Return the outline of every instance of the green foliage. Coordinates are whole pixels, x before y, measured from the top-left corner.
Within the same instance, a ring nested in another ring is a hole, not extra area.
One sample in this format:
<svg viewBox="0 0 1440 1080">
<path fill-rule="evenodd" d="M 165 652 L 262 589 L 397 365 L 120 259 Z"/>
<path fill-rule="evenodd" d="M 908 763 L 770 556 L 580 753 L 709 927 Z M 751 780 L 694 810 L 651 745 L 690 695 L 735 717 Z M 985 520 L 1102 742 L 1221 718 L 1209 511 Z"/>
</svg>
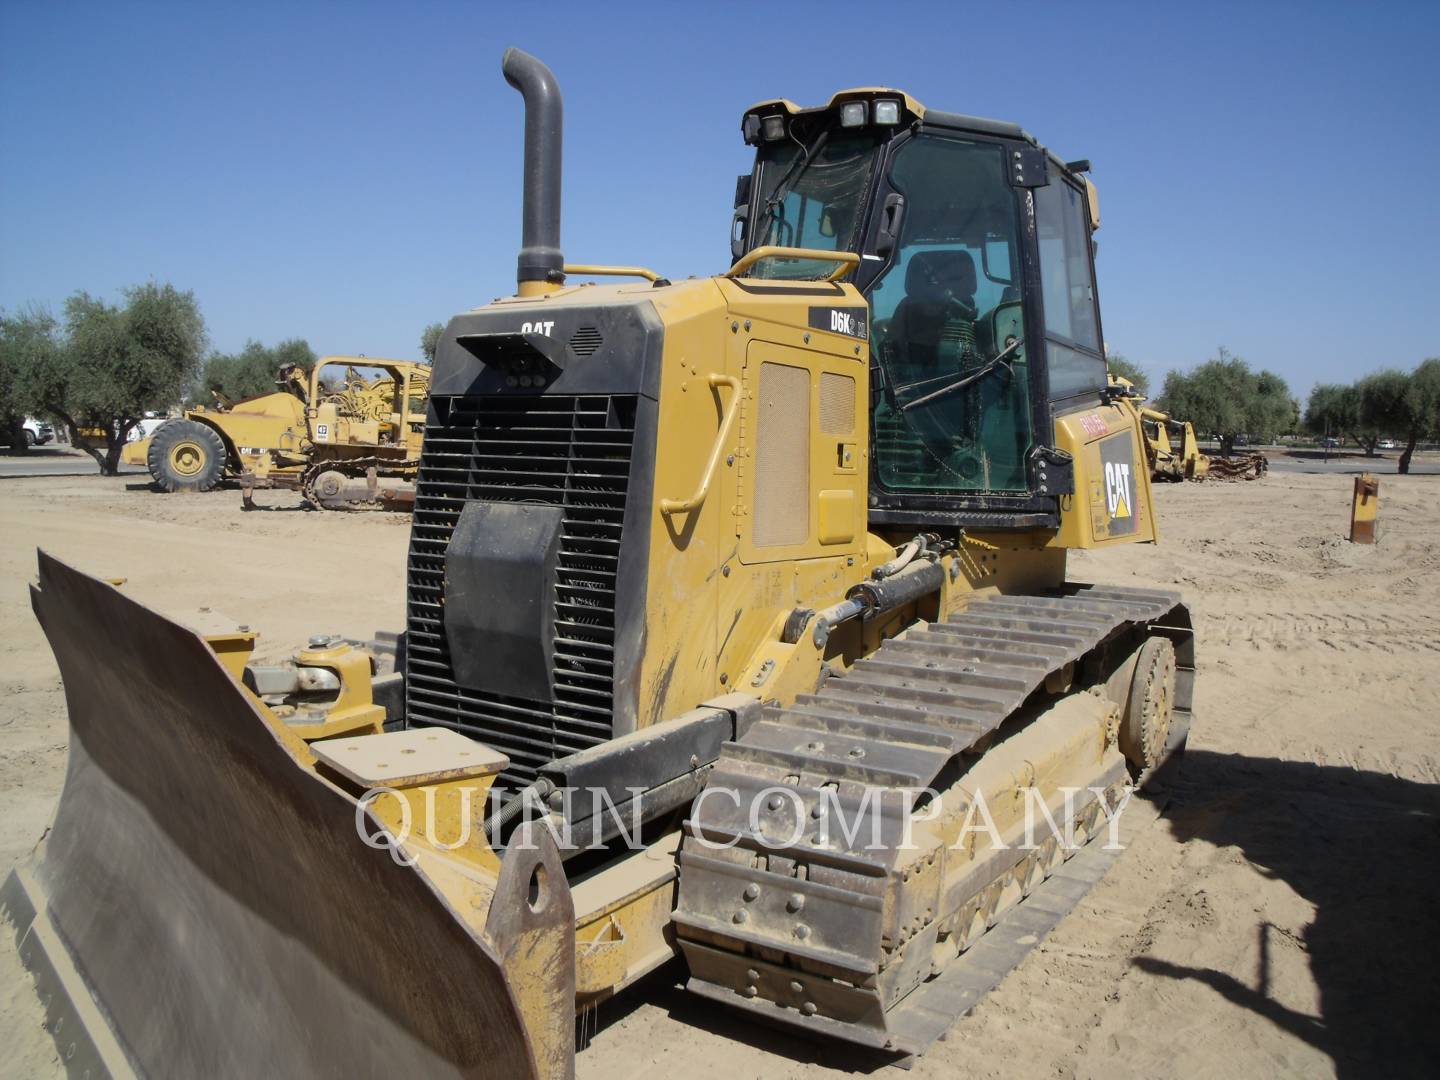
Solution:
<svg viewBox="0 0 1440 1080">
<path fill-rule="evenodd" d="M 1150 387 L 1148 375 L 1136 364 L 1119 353 L 1109 353 L 1106 358 L 1108 368 L 1111 374 L 1128 380 L 1142 396 L 1148 396 Z"/>
<path fill-rule="evenodd" d="M 1440 360 L 1432 358 L 1423 362 L 1411 373 L 1390 369 L 1367 376 L 1357 384 L 1362 425 L 1382 433 L 1402 439 L 1407 443 L 1398 464 L 1398 472 L 1407 473 L 1415 449 L 1420 440 L 1440 435 Z"/>
<path fill-rule="evenodd" d="M 440 339 L 444 330 L 444 324 L 436 322 L 429 325 L 423 330 L 420 341 L 420 346 L 425 362 L 433 364 Z"/>
<path fill-rule="evenodd" d="M 240 352 L 232 354 L 213 352 L 206 360 L 200 383 L 202 403 L 216 395 L 231 403 L 275 391 L 278 371 L 289 365 L 297 365 L 309 371 L 318 358 L 304 339 L 289 339 L 269 348 L 256 341 L 249 340 Z"/>
<path fill-rule="evenodd" d="M 23 421 L 26 414 L 43 412 L 35 397 L 34 373 L 53 366 L 53 355 L 61 347 L 58 323 L 46 309 L 30 306 L 11 316 L 0 315 L 0 424 L 4 430 L 4 438 L 0 442 L 24 448 Z"/>
<path fill-rule="evenodd" d="M 0 412 L 22 414 L 34 411 L 35 405 L 26 373 L 35 365 L 48 363 L 50 354 L 59 348 L 57 321 L 46 309 L 31 306 L 11 316 L 0 315 Z"/>
<path fill-rule="evenodd" d="M 1355 387 L 1336 384 L 1317 384 L 1311 392 L 1304 415 L 1304 425 L 1307 430 L 1322 437 L 1328 435 L 1334 436 L 1347 435 L 1354 437 L 1359 428 L 1359 394 Z"/>
<path fill-rule="evenodd" d="M 1409 394 L 1410 380 L 1408 373 L 1393 369 L 1386 369 L 1364 377 L 1356 385 L 1360 426 L 1383 436 L 1397 436 L 1408 432 L 1411 422 Z"/>
<path fill-rule="evenodd" d="M 1419 364 L 1413 372 L 1388 369 L 1368 375 L 1351 385 L 1321 384 L 1312 390 L 1305 413 L 1305 427 L 1318 434 L 1347 435 L 1372 455 L 1381 437 L 1396 437 L 1407 442 L 1399 461 L 1399 472 L 1407 473 L 1415 448 L 1421 440 L 1440 438 L 1440 359 L 1430 358 Z"/>
<path fill-rule="evenodd" d="M 1253 398 L 1250 404 L 1249 432 L 1259 436 L 1264 443 L 1274 442 L 1278 435 L 1293 432 L 1299 425 L 1299 410 L 1286 382 L 1281 376 L 1267 370 L 1262 370 L 1253 377 Z"/>
<path fill-rule="evenodd" d="M 1440 439 L 1440 358 L 1428 358 L 1420 363 L 1412 374 L 1412 392 L 1414 414 L 1422 419 L 1422 437 L 1429 439 Z"/>
<path fill-rule="evenodd" d="M 1269 442 L 1277 435 L 1292 430 L 1298 422 L 1298 407 L 1282 377 L 1268 371 L 1253 372 L 1245 361 L 1222 347 L 1217 358 L 1208 361 L 1188 373 L 1173 370 L 1168 373 L 1158 403 L 1159 407 L 1177 419 L 1190 421 L 1198 431 L 1219 436 L 1223 452 L 1228 453 L 1237 435 L 1252 435 Z"/>
<path fill-rule="evenodd" d="M 23 415 L 25 410 L 19 398 L 18 374 L 21 369 L 20 348 L 12 336 L 16 331 L 11 328 L 17 321 L 0 314 L 0 422 L 17 415 Z"/>
<path fill-rule="evenodd" d="M 177 291 L 172 285 L 149 283 L 124 290 L 125 306 L 121 308 L 79 291 L 66 300 L 63 335 L 51 315 L 34 308 L 4 322 L 4 351 L 17 357 L 17 399 L 30 411 L 52 416 L 67 427 L 73 444 L 86 445 L 76 434 L 81 427 L 105 431 L 106 450 L 88 447 L 104 474 L 114 474 L 127 433 L 149 411 L 163 410 L 179 400 L 194 377 L 206 343 L 205 326 L 193 293 Z"/>
</svg>

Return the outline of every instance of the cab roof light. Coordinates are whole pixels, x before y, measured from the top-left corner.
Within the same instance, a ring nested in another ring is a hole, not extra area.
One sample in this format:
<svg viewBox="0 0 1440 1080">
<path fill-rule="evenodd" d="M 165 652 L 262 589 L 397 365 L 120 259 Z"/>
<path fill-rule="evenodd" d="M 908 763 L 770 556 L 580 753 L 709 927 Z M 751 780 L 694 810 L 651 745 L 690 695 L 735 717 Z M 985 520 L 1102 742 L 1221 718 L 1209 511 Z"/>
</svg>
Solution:
<svg viewBox="0 0 1440 1080">
<path fill-rule="evenodd" d="M 761 121 L 758 114 L 749 113 L 744 116 L 742 123 L 742 134 L 746 145 L 756 145 L 760 140 Z"/>
<path fill-rule="evenodd" d="M 867 120 L 867 107 L 865 101 L 852 101 L 841 104 L 840 113 L 840 122 L 842 127 L 851 128 L 864 126 Z"/>
<path fill-rule="evenodd" d="M 783 115 L 775 114 L 764 117 L 762 121 L 762 128 L 763 136 L 766 141 L 776 141 L 785 137 L 785 120 Z"/>
<path fill-rule="evenodd" d="M 894 126 L 899 124 L 901 116 L 900 102 L 896 100 L 879 100 L 874 103 L 874 123 L 883 126 Z"/>
</svg>

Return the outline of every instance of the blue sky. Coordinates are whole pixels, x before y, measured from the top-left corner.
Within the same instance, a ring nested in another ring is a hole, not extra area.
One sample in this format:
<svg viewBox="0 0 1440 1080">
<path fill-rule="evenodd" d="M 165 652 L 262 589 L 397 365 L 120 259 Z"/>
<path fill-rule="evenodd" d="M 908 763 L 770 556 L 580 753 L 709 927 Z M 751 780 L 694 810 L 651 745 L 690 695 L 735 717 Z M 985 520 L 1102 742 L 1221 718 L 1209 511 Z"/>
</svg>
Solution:
<svg viewBox="0 0 1440 1080">
<path fill-rule="evenodd" d="M 723 270 L 734 176 L 750 162 L 737 126 L 747 104 L 776 95 L 813 105 L 846 85 L 898 85 L 935 108 L 1017 120 L 1064 158 L 1090 157 L 1101 196 L 1100 285 L 1107 343 L 1158 376 L 1205 360 L 1219 344 L 1286 377 L 1302 397 L 1311 385 L 1440 354 L 1440 200 L 1433 194 L 1440 171 L 1440 4 L 882 3 L 654 5 L 588 4 L 88 4 L 0 2 L 0 307 L 60 302 L 75 289 L 115 297 L 121 286 L 154 278 L 196 292 L 217 348 L 300 335 L 319 351 L 413 357 L 423 325 L 512 290 L 520 195 L 520 100 L 498 74 L 502 48 L 514 43 L 552 65 L 567 97 L 563 245 L 571 261 L 643 263 L 674 277 Z"/>
</svg>

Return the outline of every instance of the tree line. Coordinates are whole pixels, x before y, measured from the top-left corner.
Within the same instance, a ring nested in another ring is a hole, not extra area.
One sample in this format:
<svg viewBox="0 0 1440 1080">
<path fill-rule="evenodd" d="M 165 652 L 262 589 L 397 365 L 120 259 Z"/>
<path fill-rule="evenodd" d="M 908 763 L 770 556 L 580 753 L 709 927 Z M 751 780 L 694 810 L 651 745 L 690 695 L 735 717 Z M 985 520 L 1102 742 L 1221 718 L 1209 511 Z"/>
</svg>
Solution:
<svg viewBox="0 0 1440 1080">
<path fill-rule="evenodd" d="M 40 305 L 29 305 L 13 313 L 0 312 L 0 421 L 14 446 L 24 448 L 23 422 L 26 415 L 45 416 L 63 427 L 72 446 L 83 449 L 94 458 L 102 475 L 115 475 L 124 444 L 146 414 L 167 412 L 178 404 L 227 405 L 275 390 L 277 373 L 289 364 L 310 368 L 318 358 L 306 340 L 293 337 L 270 347 L 250 339 L 239 352 L 225 353 L 211 349 L 206 325 L 193 292 L 153 282 L 122 289 L 122 302 L 113 304 L 79 290 L 66 300 L 59 318 Z M 439 323 L 425 327 L 419 344 L 427 362 L 432 361 L 443 327 Z"/>
<path fill-rule="evenodd" d="M 1413 371 L 1387 369 L 1365 376 L 1351 384 L 1320 384 L 1312 390 L 1305 413 L 1305 426 L 1314 434 L 1349 437 L 1372 456 L 1381 439 L 1392 438 L 1405 444 L 1397 465 L 1399 474 L 1408 473 L 1413 455 L 1420 441 L 1440 439 L 1440 357 L 1423 360 Z"/>
<path fill-rule="evenodd" d="M 1169 370 L 1154 406 L 1179 420 L 1190 422 L 1199 434 L 1212 435 L 1220 441 L 1222 454 L 1229 456 L 1240 437 L 1253 437 L 1268 443 L 1299 430 L 1300 407 L 1282 376 L 1267 370 L 1253 371 L 1247 362 L 1221 345 L 1216 357 L 1187 372 Z M 1106 353 L 1109 373 L 1126 379 L 1143 396 L 1149 397 L 1150 382 L 1145 370 L 1118 353 Z"/>
<path fill-rule="evenodd" d="M 1299 405 L 1282 377 L 1268 370 L 1253 371 L 1247 362 L 1221 346 L 1216 357 L 1187 372 L 1172 370 L 1167 375 L 1157 403 L 1159 408 L 1178 419 L 1191 421 L 1197 431 L 1215 435 L 1220 441 L 1222 455 L 1230 456 L 1237 438 L 1247 436 L 1268 443 L 1297 429 L 1300 417 Z"/>
<path fill-rule="evenodd" d="M 318 356 L 303 338 L 291 338 L 270 347 L 251 339 L 235 354 L 210 350 L 206 326 L 193 293 L 153 282 L 122 290 L 123 303 L 112 304 L 81 291 L 66 300 L 59 320 L 43 307 L 31 305 L 9 316 L 0 311 L 0 422 L 11 431 L 13 445 L 25 445 L 20 428 L 26 414 L 43 415 L 63 425 L 72 444 L 87 449 L 104 475 L 114 475 L 128 435 L 147 413 L 165 412 L 182 401 L 225 405 L 274 390 L 277 371 L 290 364 L 312 367 Z M 1228 455 L 1241 435 L 1270 441 L 1303 428 L 1318 436 L 1336 435 L 1352 439 L 1370 455 L 1386 436 L 1405 442 L 1398 470 L 1406 474 L 1419 443 L 1440 437 L 1440 359 L 1426 359 L 1412 371 L 1382 370 L 1348 385 L 1322 384 L 1312 390 L 1303 415 L 1285 380 L 1269 370 L 1253 371 L 1246 361 L 1221 346 L 1216 357 L 1187 372 L 1169 371 L 1156 402 L 1158 408 L 1220 440 L 1222 453 Z M 1114 353 L 1107 357 L 1111 372 L 1129 379 L 1141 394 L 1149 394 L 1149 380 L 1139 366 Z M 424 327 L 418 344 L 426 362 L 433 362 L 444 328 L 439 322 Z M 103 432 L 105 440 L 81 438 L 81 432 Z"/>
<path fill-rule="evenodd" d="M 1404 445 L 1397 465 L 1398 473 L 1408 473 L 1415 450 L 1425 440 L 1440 440 L 1440 359 L 1426 359 L 1410 372 L 1388 369 L 1366 375 L 1352 384 L 1319 384 L 1312 389 L 1303 412 L 1283 377 L 1266 370 L 1253 371 L 1247 362 L 1221 346 L 1216 357 L 1187 372 L 1172 370 L 1167 374 L 1155 407 L 1195 426 L 1196 432 L 1218 437 L 1222 454 L 1229 455 L 1241 435 L 1272 443 L 1278 436 L 1307 432 L 1319 437 L 1349 438 L 1372 456 L 1383 439 L 1393 438 Z M 1143 371 L 1122 356 L 1111 354 L 1107 359 L 1112 373 L 1129 379 L 1142 394 L 1148 394 L 1149 383 Z"/>
</svg>

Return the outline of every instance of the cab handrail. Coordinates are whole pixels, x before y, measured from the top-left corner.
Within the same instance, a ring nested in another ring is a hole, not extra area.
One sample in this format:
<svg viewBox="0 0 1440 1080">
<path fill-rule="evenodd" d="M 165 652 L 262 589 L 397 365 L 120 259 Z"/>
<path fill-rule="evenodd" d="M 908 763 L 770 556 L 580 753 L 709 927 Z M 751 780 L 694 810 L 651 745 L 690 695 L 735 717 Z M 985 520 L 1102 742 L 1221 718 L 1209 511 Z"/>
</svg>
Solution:
<svg viewBox="0 0 1440 1080">
<path fill-rule="evenodd" d="M 861 262 L 859 254 L 846 251 L 833 251 L 773 245 L 764 245 L 751 250 L 734 263 L 724 276 L 735 278 L 761 261 L 777 258 L 803 259 L 839 262 L 840 266 L 825 278 L 826 281 L 837 281 L 849 274 Z"/>
<path fill-rule="evenodd" d="M 596 264 L 567 264 L 563 265 L 563 272 L 567 274 L 605 276 L 631 276 L 643 278 L 653 283 L 661 280 L 661 275 L 645 267 L 633 266 L 616 266 Z"/>
</svg>

